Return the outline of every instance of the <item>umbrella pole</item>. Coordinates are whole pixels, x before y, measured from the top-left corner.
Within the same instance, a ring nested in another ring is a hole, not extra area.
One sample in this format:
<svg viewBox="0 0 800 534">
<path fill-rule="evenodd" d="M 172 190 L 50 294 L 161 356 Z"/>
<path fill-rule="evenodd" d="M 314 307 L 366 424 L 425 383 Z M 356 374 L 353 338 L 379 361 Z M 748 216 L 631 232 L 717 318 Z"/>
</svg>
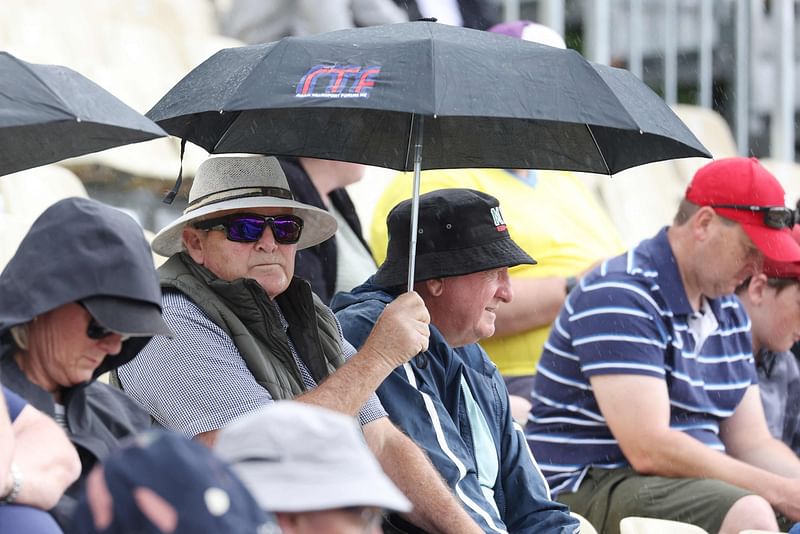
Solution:
<svg viewBox="0 0 800 534">
<path fill-rule="evenodd" d="M 407 289 L 409 292 L 413 290 L 414 282 L 416 247 L 417 241 L 420 186 L 423 140 L 423 127 L 424 117 L 414 114 L 412 117 L 412 133 L 414 141 L 414 172 L 411 215 L 410 228 L 409 259 Z"/>
</svg>

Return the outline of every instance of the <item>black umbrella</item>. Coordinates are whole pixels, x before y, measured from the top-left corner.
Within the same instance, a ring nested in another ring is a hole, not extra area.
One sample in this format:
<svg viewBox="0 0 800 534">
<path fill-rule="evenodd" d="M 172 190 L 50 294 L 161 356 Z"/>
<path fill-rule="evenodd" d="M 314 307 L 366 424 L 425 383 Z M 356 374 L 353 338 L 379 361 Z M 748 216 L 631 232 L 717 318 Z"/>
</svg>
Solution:
<svg viewBox="0 0 800 534">
<path fill-rule="evenodd" d="M 5 52 L 0 52 L 0 175 L 6 174 L 109 148 L 166 136 L 165 132 L 156 124 L 120 101 L 110 93 L 73 70 L 60 66 L 27 63 Z"/>
<path fill-rule="evenodd" d="M 221 50 L 192 71 L 162 98 L 148 114 L 169 133 L 199 145 L 211 153 L 239 152 L 326 158 L 415 171 L 413 214 L 417 209 L 419 170 L 462 167 L 490 167 L 558 169 L 612 174 L 642 163 L 684 157 L 711 156 L 659 97 L 627 71 L 591 64 L 575 51 L 558 49 L 496 34 L 427 22 L 410 23 L 345 30 L 301 38 L 290 37 L 274 43 Z M 413 241 L 409 279 L 413 281 Z"/>
</svg>

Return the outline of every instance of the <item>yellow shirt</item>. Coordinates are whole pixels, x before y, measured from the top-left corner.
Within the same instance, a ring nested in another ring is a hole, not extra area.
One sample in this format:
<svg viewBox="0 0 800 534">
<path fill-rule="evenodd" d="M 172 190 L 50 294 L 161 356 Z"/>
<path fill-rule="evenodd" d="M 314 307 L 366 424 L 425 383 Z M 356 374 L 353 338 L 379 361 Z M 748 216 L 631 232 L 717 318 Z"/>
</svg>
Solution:
<svg viewBox="0 0 800 534">
<path fill-rule="evenodd" d="M 449 169 L 422 172 L 421 193 L 444 188 L 471 188 L 497 197 L 510 234 L 516 243 L 538 262 L 536 266 L 525 265 L 512 268 L 510 273 L 512 277 L 542 278 L 556 276 L 564 277 L 578 274 L 598 260 L 621 253 L 625 248 L 619 233 L 604 211 L 580 179 L 570 173 L 555 171 L 537 171 L 532 174 L 533 178 L 527 182 L 504 170 L 496 169 Z M 509 336 L 496 336 L 480 342 L 504 376 L 530 375 L 534 373 L 550 328 L 544 327 Z M 370 237 L 372 250 L 379 265 L 385 258 L 388 238 L 385 218 L 393 206 L 411 196 L 413 174 L 403 173 L 392 180 L 379 199 L 374 211 Z"/>
</svg>

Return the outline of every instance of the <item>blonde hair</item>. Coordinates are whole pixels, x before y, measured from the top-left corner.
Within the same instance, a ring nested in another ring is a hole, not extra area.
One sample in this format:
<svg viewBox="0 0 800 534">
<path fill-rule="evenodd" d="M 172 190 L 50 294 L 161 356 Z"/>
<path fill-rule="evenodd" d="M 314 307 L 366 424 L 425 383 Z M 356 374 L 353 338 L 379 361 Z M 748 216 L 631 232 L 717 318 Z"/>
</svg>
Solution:
<svg viewBox="0 0 800 534">
<path fill-rule="evenodd" d="M 12 338 L 18 349 L 23 350 L 28 350 L 29 347 L 28 344 L 29 323 L 23 323 L 23 324 L 12 326 L 9 330 Z"/>
</svg>

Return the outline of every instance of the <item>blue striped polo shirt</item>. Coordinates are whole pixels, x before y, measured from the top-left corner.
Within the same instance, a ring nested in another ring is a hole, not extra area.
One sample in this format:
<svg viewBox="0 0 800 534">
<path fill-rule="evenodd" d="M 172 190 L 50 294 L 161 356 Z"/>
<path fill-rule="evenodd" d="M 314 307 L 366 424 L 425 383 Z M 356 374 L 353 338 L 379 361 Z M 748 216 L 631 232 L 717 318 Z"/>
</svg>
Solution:
<svg viewBox="0 0 800 534">
<path fill-rule="evenodd" d="M 704 301 L 704 313 L 692 311 L 664 228 L 660 233 L 624 254 L 607 261 L 586 276 L 567 299 L 546 343 L 538 368 L 532 396 L 533 407 L 526 428 L 528 442 L 554 493 L 576 491 L 589 467 L 616 468 L 628 465 L 595 400 L 589 380 L 591 376 L 605 374 L 634 374 L 665 379 L 671 403 L 670 425 L 721 451 L 725 449 L 719 435 L 719 422 L 732 415 L 750 385 L 757 383 L 750 336 L 750 322 L 739 300 L 733 295 Z"/>
</svg>

